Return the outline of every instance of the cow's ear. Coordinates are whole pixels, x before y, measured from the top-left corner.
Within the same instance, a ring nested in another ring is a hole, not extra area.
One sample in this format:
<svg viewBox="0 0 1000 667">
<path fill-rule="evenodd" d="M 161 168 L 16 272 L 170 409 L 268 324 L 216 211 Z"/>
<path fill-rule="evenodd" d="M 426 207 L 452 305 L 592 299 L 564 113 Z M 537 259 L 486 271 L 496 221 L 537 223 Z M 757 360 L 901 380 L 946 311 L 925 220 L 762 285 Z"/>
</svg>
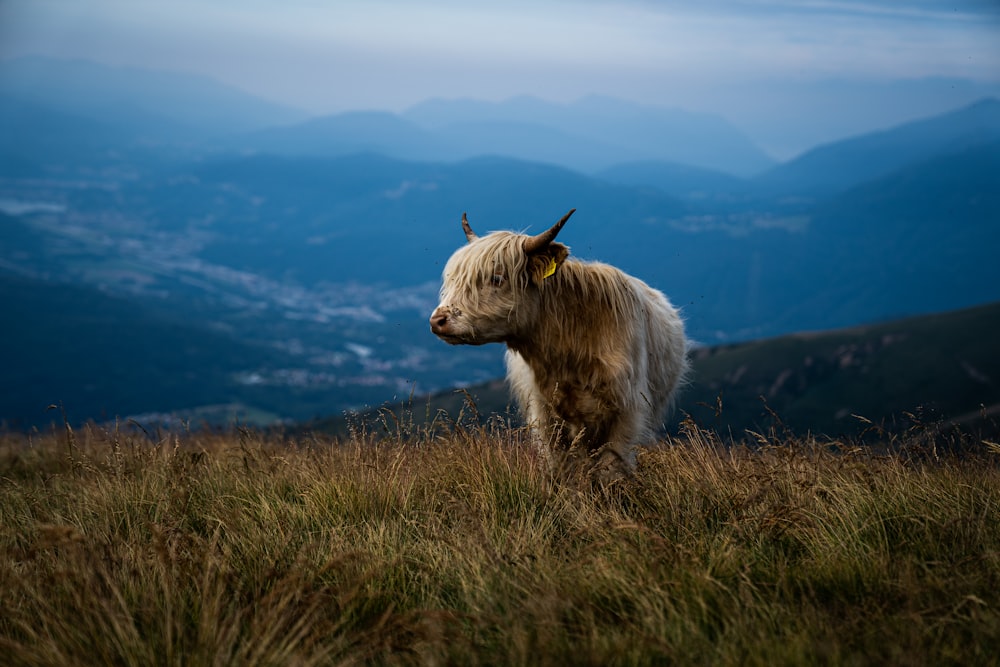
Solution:
<svg viewBox="0 0 1000 667">
<path fill-rule="evenodd" d="M 546 279 L 555 274 L 560 267 L 569 255 L 569 250 L 565 245 L 553 242 L 548 245 L 544 250 L 531 256 L 529 266 L 532 282 L 537 285 L 542 283 Z"/>
</svg>

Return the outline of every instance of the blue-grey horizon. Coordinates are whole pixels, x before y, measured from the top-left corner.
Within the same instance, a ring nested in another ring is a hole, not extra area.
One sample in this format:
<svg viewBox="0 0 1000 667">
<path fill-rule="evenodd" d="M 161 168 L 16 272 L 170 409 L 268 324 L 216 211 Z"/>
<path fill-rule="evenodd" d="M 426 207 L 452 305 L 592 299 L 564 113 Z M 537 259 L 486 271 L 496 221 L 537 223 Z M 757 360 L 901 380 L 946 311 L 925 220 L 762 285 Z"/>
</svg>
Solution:
<svg viewBox="0 0 1000 667">
<path fill-rule="evenodd" d="M 319 115 L 359 109 L 403 110 L 428 98 L 469 98 L 497 101 L 525 94 L 556 102 L 567 102 L 596 93 L 639 103 L 721 113 L 747 128 L 763 122 L 776 105 L 790 104 L 775 91 L 799 85 L 805 92 L 824 82 L 867 84 L 935 78 L 961 80 L 986 90 L 1000 90 L 1000 3 L 984 0 L 911 0 L 889 1 L 804 0 L 678 2 L 661 0 L 606 0 L 488 3 L 465 3 L 449 0 L 410 3 L 399 0 L 320 2 L 313 0 L 267 1 L 181 0 L 167 4 L 153 0 L 93 0 L 84 4 L 62 0 L 6 0 L 0 4 L 0 62 L 29 55 L 92 60 L 107 65 L 151 68 L 202 74 L 256 95 Z"/>
</svg>

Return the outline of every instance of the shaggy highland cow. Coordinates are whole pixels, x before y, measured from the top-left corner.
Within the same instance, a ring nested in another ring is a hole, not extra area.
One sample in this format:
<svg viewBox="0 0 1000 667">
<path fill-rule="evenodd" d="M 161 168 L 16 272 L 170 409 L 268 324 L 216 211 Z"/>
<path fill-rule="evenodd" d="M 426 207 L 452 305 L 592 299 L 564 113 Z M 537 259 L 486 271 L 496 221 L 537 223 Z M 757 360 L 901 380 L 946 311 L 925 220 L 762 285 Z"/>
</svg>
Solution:
<svg viewBox="0 0 1000 667">
<path fill-rule="evenodd" d="M 461 222 L 469 243 L 455 252 L 444 269 L 440 304 L 430 317 L 431 332 L 450 344 L 506 343 L 508 382 L 539 448 L 555 472 L 585 464 L 599 481 L 610 481 L 635 469 L 635 446 L 652 443 L 688 366 L 683 322 L 664 294 L 609 265 L 568 259 L 569 249 L 554 240 L 575 209 L 537 237 L 502 231 L 479 237 L 472 230 L 464 213 Z"/>
</svg>

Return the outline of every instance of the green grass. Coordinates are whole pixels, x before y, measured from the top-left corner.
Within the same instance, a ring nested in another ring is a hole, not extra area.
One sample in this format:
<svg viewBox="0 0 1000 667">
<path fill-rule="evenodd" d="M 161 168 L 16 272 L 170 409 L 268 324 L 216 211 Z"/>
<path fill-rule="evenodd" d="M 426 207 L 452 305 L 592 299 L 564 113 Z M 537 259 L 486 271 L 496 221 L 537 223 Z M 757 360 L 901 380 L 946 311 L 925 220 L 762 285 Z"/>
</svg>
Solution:
<svg viewBox="0 0 1000 667">
<path fill-rule="evenodd" d="M 761 433 L 755 447 L 724 446 L 714 434 L 688 424 L 680 435 L 643 454 L 635 478 L 610 490 L 549 480 L 522 431 L 495 420 L 483 428 L 439 424 L 431 431 L 400 423 L 335 442 L 237 429 L 224 433 L 144 434 L 91 427 L 26 438 L 10 435 L 0 445 L 0 657 L 12 665 L 613 664 L 990 664 L 1000 657 L 1000 455 L 990 443 L 968 442 L 964 456 L 937 454 L 916 435 L 902 453 L 880 456 L 849 445 Z"/>
</svg>

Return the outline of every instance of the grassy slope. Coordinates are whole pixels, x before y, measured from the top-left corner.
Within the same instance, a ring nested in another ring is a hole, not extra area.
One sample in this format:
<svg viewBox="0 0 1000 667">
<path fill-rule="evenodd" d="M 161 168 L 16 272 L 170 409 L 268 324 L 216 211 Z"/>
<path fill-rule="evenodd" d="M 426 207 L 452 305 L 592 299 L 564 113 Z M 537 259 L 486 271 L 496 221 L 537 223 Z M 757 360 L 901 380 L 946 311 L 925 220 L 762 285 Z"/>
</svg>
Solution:
<svg viewBox="0 0 1000 667">
<path fill-rule="evenodd" d="M 702 425 L 742 438 L 746 430 L 763 431 L 775 424 L 774 414 L 795 433 L 823 433 L 830 436 L 853 436 L 875 425 L 896 432 L 941 421 L 979 422 L 980 428 L 990 426 L 980 413 L 1000 405 L 1000 358 L 994 332 L 1000 330 L 1000 303 L 962 310 L 834 331 L 792 335 L 734 345 L 698 349 L 694 354 L 691 380 L 678 397 L 678 415 L 688 414 Z M 503 382 L 497 381 L 461 390 L 414 398 L 411 406 L 390 406 L 396 415 L 389 417 L 383 409 L 362 416 L 369 423 L 396 419 L 401 414 L 433 418 L 440 409 L 452 415 L 474 408 L 484 415 L 510 413 L 510 396 Z M 337 419 L 311 424 L 311 428 L 346 433 L 346 421 Z"/>
<path fill-rule="evenodd" d="M 926 422 L 959 418 L 1000 402 L 1000 360 L 994 334 L 1000 327 L 1000 303 L 963 310 L 823 333 L 794 335 L 742 345 L 705 350 L 696 355 L 694 381 L 683 399 L 684 407 L 706 424 L 736 430 L 765 427 L 770 423 L 763 401 L 795 432 L 809 430 L 835 435 L 857 432 L 865 423 L 853 415 L 890 427 L 909 426 L 915 421 L 907 412 Z M 700 404 L 716 405 L 718 396 L 722 396 L 722 413 L 718 418 Z"/>
<path fill-rule="evenodd" d="M 1000 455 L 979 441 L 965 458 L 937 459 L 914 437 L 903 454 L 877 458 L 856 449 L 835 453 L 812 441 L 771 438 L 761 450 L 723 449 L 713 435 L 688 424 L 682 435 L 641 457 L 638 475 L 624 486 L 600 493 L 572 482 L 551 487 L 520 432 L 493 421 L 486 429 L 441 424 L 434 433 L 401 430 L 376 437 L 365 433 L 338 445 L 312 439 L 291 442 L 245 430 L 151 441 L 133 435 L 92 430 L 5 441 L 0 450 L 0 652 L 10 664 L 339 664 L 372 661 L 381 664 L 762 664 L 986 664 L 1000 653 Z"/>
</svg>

